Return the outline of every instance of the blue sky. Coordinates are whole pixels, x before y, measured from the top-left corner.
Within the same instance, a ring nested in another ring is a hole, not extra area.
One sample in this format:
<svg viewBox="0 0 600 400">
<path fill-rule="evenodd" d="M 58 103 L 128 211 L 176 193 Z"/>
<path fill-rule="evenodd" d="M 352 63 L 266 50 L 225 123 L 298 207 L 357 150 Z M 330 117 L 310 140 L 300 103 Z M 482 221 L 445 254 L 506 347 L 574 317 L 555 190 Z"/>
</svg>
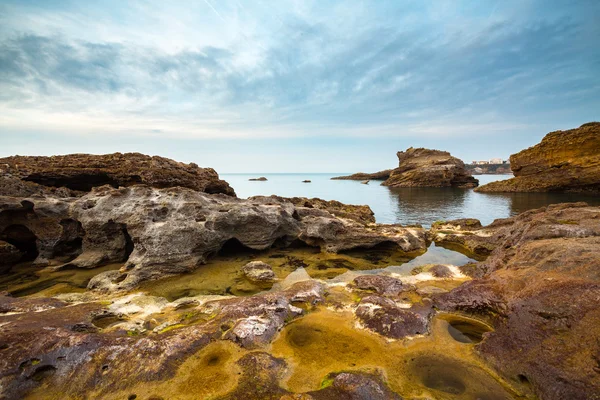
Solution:
<svg viewBox="0 0 600 400">
<path fill-rule="evenodd" d="M 447 150 L 466 161 L 506 156 L 537 143 L 548 131 L 572 128 L 600 117 L 600 0 L 506 0 L 365 1 L 235 0 L 173 1 L 4 1 L 0 1 L 0 155 L 47 155 L 80 152 L 96 153 L 139 151 L 215 168 L 218 172 L 340 172 L 373 171 L 397 166 L 396 152 L 415 145 Z"/>
</svg>

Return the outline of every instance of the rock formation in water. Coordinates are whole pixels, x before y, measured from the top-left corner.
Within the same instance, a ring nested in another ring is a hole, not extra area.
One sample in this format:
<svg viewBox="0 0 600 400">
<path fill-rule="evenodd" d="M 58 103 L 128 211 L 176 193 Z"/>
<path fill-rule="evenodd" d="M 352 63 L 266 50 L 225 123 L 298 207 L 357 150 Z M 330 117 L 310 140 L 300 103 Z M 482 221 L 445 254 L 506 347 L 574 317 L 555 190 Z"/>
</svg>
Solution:
<svg viewBox="0 0 600 400">
<path fill-rule="evenodd" d="M 207 193 L 222 193 L 235 197 L 235 192 L 225 181 L 221 180 L 213 168 L 200 168 L 195 163 L 186 164 L 156 156 L 149 156 L 137 153 L 114 153 L 103 155 L 75 154 L 48 157 L 36 156 L 16 156 L 0 158 L 0 195 L 25 197 L 35 194 L 46 194 L 58 191 L 59 196 L 81 192 L 88 192 L 94 187 L 109 185 L 116 188 L 142 184 L 158 188 L 166 188 L 180 186 Z"/>
<path fill-rule="evenodd" d="M 410 148 L 404 152 L 397 152 L 399 160 L 399 167 L 393 170 L 389 178 L 382 184 L 391 187 L 474 187 L 478 185 L 478 180 L 472 177 L 461 160 L 452 156 L 448 152 L 418 148 Z"/>
<path fill-rule="evenodd" d="M 579 192 L 600 194 L 600 122 L 592 122 L 583 125 L 578 128 L 565 131 L 557 131 L 547 134 L 539 144 L 515 154 L 510 157 L 511 167 L 515 177 L 508 180 L 493 182 L 478 188 L 478 192 Z"/>
<path fill-rule="evenodd" d="M 600 310 L 597 303 L 600 296 L 600 207 L 589 207 L 584 203 L 555 205 L 530 211 L 509 219 L 499 220 L 483 228 L 473 220 L 451 221 L 438 224 L 431 232 L 437 244 L 463 246 L 471 251 L 489 255 L 488 259 L 473 267 L 470 273 L 479 278 L 437 297 L 437 307 L 444 310 L 457 311 L 490 319 L 495 328 L 478 347 L 480 354 L 506 376 L 531 388 L 542 399 L 589 399 L 600 392 Z"/>
<path fill-rule="evenodd" d="M 392 187 L 458 187 L 469 188 L 478 186 L 478 180 L 472 177 L 462 161 L 446 152 L 421 148 L 410 148 L 403 152 L 398 152 L 399 164 L 398 168 L 377 172 L 373 174 L 362 173 L 332 178 L 339 180 L 385 180 L 381 185 Z"/>
<path fill-rule="evenodd" d="M 258 178 L 253 178 L 247 179 L 250 181 L 265 181 L 269 180 L 265 177 L 260 177 Z"/>
<path fill-rule="evenodd" d="M 369 180 L 384 180 L 388 179 L 393 170 L 389 169 L 390 170 L 386 170 L 373 173 L 363 173 L 361 172 L 346 176 L 333 177 L 332 180 L 358 180 L 362 181 Z"/>
</svg>

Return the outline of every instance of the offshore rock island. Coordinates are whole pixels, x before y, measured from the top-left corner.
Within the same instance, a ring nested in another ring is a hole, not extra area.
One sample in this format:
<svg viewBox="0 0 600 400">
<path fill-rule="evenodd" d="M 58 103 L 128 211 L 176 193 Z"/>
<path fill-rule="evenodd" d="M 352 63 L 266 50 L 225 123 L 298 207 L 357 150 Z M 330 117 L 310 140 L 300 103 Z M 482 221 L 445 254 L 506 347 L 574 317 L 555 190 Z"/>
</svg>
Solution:
<svg viewBox="0 0 600 400">
<path fill-rule="evenodd" d="M 256 196 L 241 200 L 213 169 L 133 153 L 98 156 L 8 157 L 0 160 L 0 286 L 0 383 L 3 398 L 52 399 L 100 398 L 105 399 L 385 399 L 438 398 L 446 399 L 591 398 L 600 392 L 599 356 L 600 236 L 600 208 L 581 203 L 551 205 L 483 226 L 476 218 L 437 222 L 429 228 L 376 223 L 371 207 L 303 197 Z M 376 175 L 389 187 L 444 186 L 472 187 L 478 183 L 448 152 L 412 148 L 399 153 L 399 168 Z M 433 245 L 469 259 L 461 265 L 441 262 L 411 265 Z"/>
<path fill-rule="evenodd" d="M 478 180 L 472 177 L 461 160 L 452 156 L 448 152 L 421 148 L 410 148 L 403 152 L 398 152 L 399 167 L 391 170 L 385 170 L 371 174 L 365 173 L 359 173 L 348 176 L 335 177 L 331 179 L 365 180 L 383 180 L 382 185 L 392 187 L 457 187 L 470 188 L 478 186 Z"/>
</svg>

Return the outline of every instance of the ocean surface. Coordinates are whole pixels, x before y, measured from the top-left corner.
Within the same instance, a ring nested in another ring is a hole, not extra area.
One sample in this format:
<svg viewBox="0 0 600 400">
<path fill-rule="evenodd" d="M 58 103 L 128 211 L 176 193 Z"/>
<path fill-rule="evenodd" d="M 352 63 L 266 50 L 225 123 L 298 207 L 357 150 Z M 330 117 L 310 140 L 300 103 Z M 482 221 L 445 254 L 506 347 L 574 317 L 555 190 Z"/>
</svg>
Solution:
<svg viewBox="0 0 600 400">
<path fill-rule="evenodd" d="M 600 197 L 575 194 L 539 193 L 489 194 L 477 193 L 470 189 L 448 188 L 390 188 L 380 185 L 380 181 L 371 181 L 367 186 L 359 181 L 341 180 L 330 180 L 333 176 L 348 175 L 341 173 L 332 174 L 328 173 L 311 174 L 293 173 L 238 173 L 234 174 L 220 174 L 221 178 L 229 182 L 239 197 L 244 198 L 257 195 L 277 195 L 287 197 L 315 197 L 327 200 L 336 200 L 348 204 L 369 205 L 374 212 L 378 223 L 421 224 L 428 227 L 435 221 L 462 218 L 477 218 L 484 224 L 490 224 L 494 219 L 509 217 L 528 210 L 555 203 L 585 201 L 591 204 L 600 205 Z M 494 181 L 509 178 L 513 175 L 478 175 L 481 185 Z M 249 181 L 250 178 L 256 178 L 265 176 L 269 181 Z M 308 179 L 312 183 L 302 183 Z"/>
</svg>

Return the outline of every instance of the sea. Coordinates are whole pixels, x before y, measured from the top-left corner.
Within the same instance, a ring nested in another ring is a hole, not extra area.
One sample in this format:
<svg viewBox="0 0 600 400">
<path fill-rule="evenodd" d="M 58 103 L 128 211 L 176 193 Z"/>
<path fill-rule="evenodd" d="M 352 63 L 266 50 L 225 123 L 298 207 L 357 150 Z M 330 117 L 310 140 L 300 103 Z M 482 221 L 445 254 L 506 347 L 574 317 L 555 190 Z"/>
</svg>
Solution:
<svg viewBox="0 0 600 400">
<path fill-rule="evenodd" d="M 500 218 L 506 218 L 533 209 L 556 203 L 584 201 L 592 205 L 600 205 L 600 197 L 591 195 L 552 193 L 477 193 L 471 189 L 449 188 L 389 188 L 381 185 L 381 181 L 371 181 L 367 184 L 350 180 L 331 180 L 336 176 L 349 175 L 349 173 L 232 173 L 219 175 L 233 187 L 240 199 L 258 195 L 277 195 L 285 197 L 314 197 L 326 200 L 336 200 L 346 204 L 367 205 L 374 211 L 377 223 L 421 224 L 426 227 L 439 220 L 449 220 L 461 218 L 476 218 L 486 225 Z M 510 179 L 513 175 L 477 175 L 481 185 L 498 180 Z M 262 176 L 266 177 L 268 181 L 250 181 L 249 178 L 257 178 Z M 303 180 L 311 180 L 304 184 Z"/>
</svg>

